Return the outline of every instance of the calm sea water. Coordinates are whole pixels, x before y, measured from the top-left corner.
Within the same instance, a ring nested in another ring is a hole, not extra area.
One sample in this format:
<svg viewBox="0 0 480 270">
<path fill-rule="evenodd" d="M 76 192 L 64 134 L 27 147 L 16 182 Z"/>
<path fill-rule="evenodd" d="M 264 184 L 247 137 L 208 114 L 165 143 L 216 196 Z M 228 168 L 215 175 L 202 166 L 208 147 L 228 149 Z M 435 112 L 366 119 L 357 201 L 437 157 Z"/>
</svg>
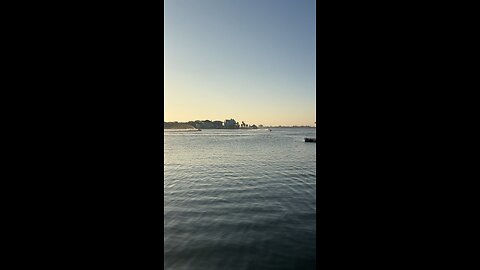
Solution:
<svg viewBox="0 0 480 270">
<path fill-rule="evenodd" d="M 316 137 L 316 129 L 275 129 L 271 132 L 263 130 L 204 130 L 200 132 L 164 131 L 164 269 L 316 269 L 316 143 L 304 143 L 303 137 Z"/>
</svg>

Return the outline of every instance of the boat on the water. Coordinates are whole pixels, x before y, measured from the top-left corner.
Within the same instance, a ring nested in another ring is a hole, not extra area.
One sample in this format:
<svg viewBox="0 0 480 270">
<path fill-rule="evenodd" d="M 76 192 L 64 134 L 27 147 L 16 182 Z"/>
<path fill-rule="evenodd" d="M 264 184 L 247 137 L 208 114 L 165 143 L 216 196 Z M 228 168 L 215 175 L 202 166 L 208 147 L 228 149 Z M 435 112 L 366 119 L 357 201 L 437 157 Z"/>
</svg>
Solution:
<svg viewBox="0 0 480 270">
<path fill-rule="evenodd" d="M 312 142 L 316 143 L 316 138 L 305 138 L 305 142 Z"/>
</svg>

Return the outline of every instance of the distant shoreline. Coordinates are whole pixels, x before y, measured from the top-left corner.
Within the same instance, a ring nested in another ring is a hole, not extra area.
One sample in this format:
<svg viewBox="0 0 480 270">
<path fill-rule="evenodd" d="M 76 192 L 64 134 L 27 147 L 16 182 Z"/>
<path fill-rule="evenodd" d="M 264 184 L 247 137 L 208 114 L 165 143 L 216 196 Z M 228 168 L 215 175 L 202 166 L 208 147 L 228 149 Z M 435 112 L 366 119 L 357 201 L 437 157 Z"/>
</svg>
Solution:
<svg viewBox="0 0 480 270">
<path fill-rule="evenodd" d="M 187 123 L 170 123 L 166 122 L 165 124 L 164 122 L 164 129 L 196 129 L 195 127 Z"/>
<path fill-rule="evenodd" d="M 164 122 L 164 129 L 190 129 L 194 130 L 207 129 L 259 129 L 282 128 L 317 128 L 314 126 L 285 126 L 281 125 L 273 126 L 269 126 L 250 124 L 246 123 L 242 121 L 241 123 L 234 120 L 233 118 L 229 120 L 225 120 L 224 122 L 220 121 L 203 120 L 203 121 L 199 120 L 186 122 Z"/>
<path fill-rule="evenodd" d="M 290 129 L 297 128 L 307 128 L 316 129 L 316 127 L 308 126 L 275 126 L 273 127 L 266 126 L 257 129 L 267 129 L 288 128 L 292 128 Z M 164 129 L 174 129 L 193 130 L 198 130 L 198 129 L 192 126 L 189 127 L 185 126 L 164 126 Z M 209 130 L 252 130 L 252 128 L 238 128 L 234 129 L 222 128 L 204 128 L 202 129 Z"/>
</svg>

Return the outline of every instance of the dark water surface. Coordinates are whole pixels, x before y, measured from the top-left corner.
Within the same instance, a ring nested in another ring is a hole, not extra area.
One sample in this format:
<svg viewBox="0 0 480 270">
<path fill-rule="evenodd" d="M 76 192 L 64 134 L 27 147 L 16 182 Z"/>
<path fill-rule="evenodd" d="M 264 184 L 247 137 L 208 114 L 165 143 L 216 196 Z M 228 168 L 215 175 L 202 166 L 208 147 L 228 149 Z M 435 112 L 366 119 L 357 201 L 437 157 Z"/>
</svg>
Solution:
<svg viewBox="0 0 480 270">
<path fill-rule="evenodd" d="M 164 269 L 315 269 L 316 241 L 316 143 L 303 143 L 303 137 L 316 137 L 316 129 L 275 129 L 271 132 L 263 130 L 204 130 L 200 132 L 182 132 L 167 130 L 164 134 Z"/>
</svg>

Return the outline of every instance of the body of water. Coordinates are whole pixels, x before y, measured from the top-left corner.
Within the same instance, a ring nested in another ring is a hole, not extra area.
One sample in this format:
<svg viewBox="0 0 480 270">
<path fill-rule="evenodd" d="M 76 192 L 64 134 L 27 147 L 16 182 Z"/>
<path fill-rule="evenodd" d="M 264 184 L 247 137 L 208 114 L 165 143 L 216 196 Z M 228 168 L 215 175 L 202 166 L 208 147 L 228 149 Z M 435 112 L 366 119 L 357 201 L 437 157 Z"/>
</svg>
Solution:
<svg viewBox="0 0 480 270">
<path fill-rule="evenodd" d="M 219 269 L 316 269 L 316 143 L 304 143 L 304 137 L 316 137 L 316 129 L 275 128 L 270 132 L 264 129 L 252 130 L 205 130 L 197 132 L 164 130 L 164 270 L 198 269 L 212 270 Z"/>
</svg>

